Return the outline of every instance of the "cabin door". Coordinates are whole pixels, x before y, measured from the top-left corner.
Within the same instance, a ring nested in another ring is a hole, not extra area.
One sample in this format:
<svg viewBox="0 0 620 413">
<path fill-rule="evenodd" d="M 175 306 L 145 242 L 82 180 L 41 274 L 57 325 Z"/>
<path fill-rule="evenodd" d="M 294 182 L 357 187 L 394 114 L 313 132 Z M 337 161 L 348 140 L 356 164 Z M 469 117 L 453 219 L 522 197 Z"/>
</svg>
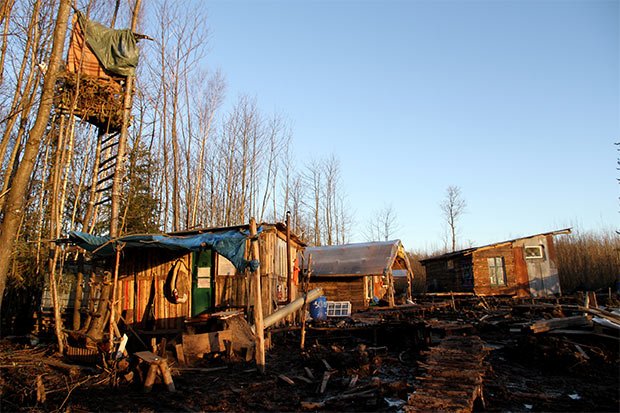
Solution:
<svg viewBox="0 0 620 413">
<path fill-rule="evenodd" d="M 192 290 L 192 305 L 191 312 L 192 316 L 196 316 L 213 308 L 214 288 L 213 265 L 213 254 L 211 250 L 206 250 L 193 253 Z"/>
</svg>

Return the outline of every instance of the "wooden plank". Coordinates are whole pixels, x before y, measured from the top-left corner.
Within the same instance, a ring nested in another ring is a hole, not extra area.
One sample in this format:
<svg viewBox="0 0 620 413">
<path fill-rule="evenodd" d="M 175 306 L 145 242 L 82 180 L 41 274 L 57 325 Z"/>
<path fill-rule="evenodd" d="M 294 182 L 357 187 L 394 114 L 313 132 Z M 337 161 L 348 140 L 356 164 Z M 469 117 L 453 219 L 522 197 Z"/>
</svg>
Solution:
<svg viewBox="0 0 620 413">
<path fill-rule="evenodd" d="M 226 350 L 224 341 L 232 341 L 230 329 L 216 332 L 200 334 L 183 334 L 182 338 L 183 346 L 183 351 L 185 356 L 193 356 L 202 357 L 202 354 L 214 352 L 222 352 Z"/>
<path fill-rule="evenodd" d="M 153 364 L 158 364 L 162 361 L 161 357 L 149 351 L 140 351 L 142 352 L 138 352 L 134 353 L 137 357 L 148 363 Z"/>
</svg>

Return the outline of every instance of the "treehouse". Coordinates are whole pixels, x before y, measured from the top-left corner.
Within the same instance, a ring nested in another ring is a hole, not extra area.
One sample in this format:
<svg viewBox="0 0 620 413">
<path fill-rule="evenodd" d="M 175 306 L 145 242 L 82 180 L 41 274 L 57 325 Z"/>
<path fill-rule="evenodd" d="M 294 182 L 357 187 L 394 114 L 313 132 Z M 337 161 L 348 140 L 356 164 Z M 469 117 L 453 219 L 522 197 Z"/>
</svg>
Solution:
<svg viewBox="0 0 620 413">
<path fill-rule="evenodd" d="M 72 114 L 96 126 L 104 133 L 111 133 L 121 130 L 123 121 L 123 91 L 126 77 L 134 74 L 138 61 L 137 39 L 145 37 L 133 33 L 129 30 L 115 30 L 88 19 L 78 10 L 72 20 L 72 28 L 66 66 L 58 76 L 54 105 L 60 113 Z"/>
</svg>

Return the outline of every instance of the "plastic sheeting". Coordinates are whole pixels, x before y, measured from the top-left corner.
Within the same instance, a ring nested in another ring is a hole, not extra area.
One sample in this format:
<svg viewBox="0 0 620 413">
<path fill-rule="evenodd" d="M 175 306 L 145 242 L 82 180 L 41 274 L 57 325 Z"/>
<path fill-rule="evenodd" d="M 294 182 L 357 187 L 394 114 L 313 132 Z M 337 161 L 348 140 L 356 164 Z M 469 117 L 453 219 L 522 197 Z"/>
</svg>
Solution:
<svg viewBox="0 0 620 413">
<path fill-rule="evenodd" d="M 79 11 L 77 13 L 79 23 L 84 33 L 86 41 L 101 64 L 105 69 L 115 74 L 126 77 L 134 74 L 138 63 L 139 53 L 135 36 L 130 29 L 118 30 L 109 28 L 97 22 L 89 20 Z"/>
<path fill-rule="evenodd" d="M 245 253 L 246 241 L 250 234 L 239 231 L 229 231 L 217 233 L 204 233 L 180 236 L 170 235 L 129 235 L 112 240 L 106 236 L 95 236 L 84 232 L 70 231 L 68 240 L 73 243 L 97 256 L 104 257 L 114 255 L 117 245 L 123 245 L 123 249 L 146 249 L 150 248 L 177 251 L 196 251 L 211 249 L 231 261 L 240 272 L 249 267 L 252 271 L 258 267 L 258 260 L 249 261 L 245 259 Z"/>
</svg>

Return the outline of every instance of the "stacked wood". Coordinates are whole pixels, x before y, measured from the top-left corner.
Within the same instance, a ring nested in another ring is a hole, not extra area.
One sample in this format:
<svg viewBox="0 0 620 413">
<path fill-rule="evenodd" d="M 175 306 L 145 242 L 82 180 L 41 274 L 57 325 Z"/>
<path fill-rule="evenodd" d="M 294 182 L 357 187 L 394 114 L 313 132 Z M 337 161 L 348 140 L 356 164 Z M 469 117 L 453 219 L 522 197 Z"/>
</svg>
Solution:
<svg viewBox="0 0 620 413">
<path fill-rule="evenodd" d="M 456 412 L 472 412 L 475 400 L 482 397 L 482 387 L 483 379 L 486 369 L 484 362 L 487 352 L 484 346 L 484 342 L 477 336 L 466 336 L 462 337 L 447 337 L 437 346 L 422 354 L 427 354 L 427 362 L 420 365 L 427 371 L 424 375 L 416 378 L 419 384 L 414 393 L 411 394 L 404 409 L 407 412 L 447 411 Z"/>
<path fill-rule="evenodd" d="M 577 327 L 588 327 L 592 325 L 590 318 L 586 316 L 573 316 L 573 317 L 551 318 L 553 319 L 540 320 L 533 323 L 529 326 L 529 330 L 534 333 L 541 333 L 553 330 L 570 328 Z"/>
</svg>

